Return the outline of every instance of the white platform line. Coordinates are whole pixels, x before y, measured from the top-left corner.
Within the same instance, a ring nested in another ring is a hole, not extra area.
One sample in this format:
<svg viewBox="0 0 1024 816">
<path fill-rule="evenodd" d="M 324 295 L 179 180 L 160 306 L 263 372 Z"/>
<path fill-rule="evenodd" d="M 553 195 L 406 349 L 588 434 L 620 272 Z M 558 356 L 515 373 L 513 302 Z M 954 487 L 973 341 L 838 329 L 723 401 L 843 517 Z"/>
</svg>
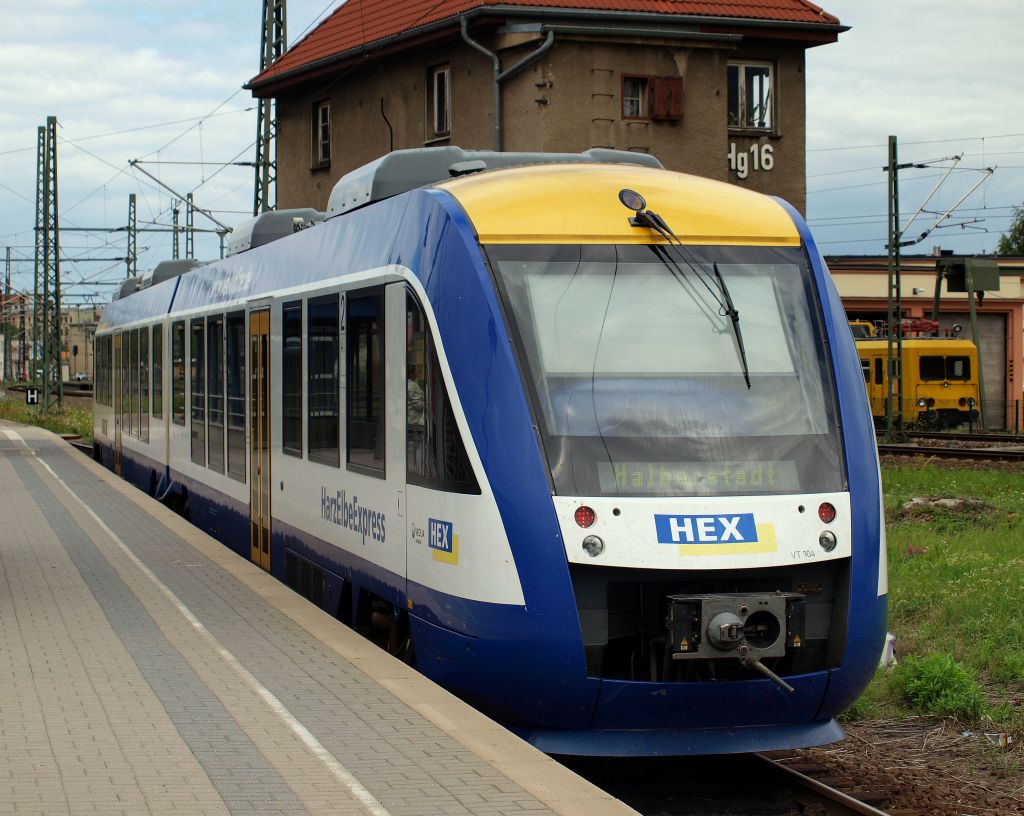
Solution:
<svg viewBox="0 0 1024 816">
<path fill-rule="evenodd" d="M 392 816 L 372 793 L 363 786 L 286 707 L 272 692 L 260 683 L 230 651 L 225 648 L 194 614 L 126 545 L 105 523 L 82 498 L 78 496 L 48 464 L 36 455 L 36 459 L 87 513 L 122 551 L 131 562 L 164 594 L 183 616 L 217 652 L 221 657 L 268 706 L 300 740 L 325 766 L 334 778 L 346 788 L 365 808 L 373 816 Z M 20 441 L 32 450 L 17 432 L 4 429 L 3 433 L 13 441 Z"/>
</svg>

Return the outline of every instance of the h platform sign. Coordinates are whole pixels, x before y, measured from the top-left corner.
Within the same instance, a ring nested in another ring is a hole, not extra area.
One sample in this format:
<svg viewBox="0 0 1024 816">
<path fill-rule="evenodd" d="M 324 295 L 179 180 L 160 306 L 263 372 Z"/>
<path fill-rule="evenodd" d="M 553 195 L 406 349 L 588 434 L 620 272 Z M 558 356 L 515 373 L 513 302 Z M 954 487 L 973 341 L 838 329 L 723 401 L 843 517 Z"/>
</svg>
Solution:
<svg viewBox="0 0 1024 816">
<path fill-rule="evenodd" d="M 26 390 L 26 405 L 39 405 L 39 388 L 29 387 Z"/>
</svg>

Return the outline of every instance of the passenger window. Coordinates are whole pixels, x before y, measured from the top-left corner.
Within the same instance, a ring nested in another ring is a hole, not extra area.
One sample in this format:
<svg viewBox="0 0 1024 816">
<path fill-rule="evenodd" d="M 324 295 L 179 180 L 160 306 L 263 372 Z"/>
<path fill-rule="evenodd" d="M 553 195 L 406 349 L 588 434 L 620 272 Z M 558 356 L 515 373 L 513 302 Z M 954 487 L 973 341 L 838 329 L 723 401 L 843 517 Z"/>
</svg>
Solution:
<svg viewBox="0 0 1024 816">
<path fill-rule="evenodd" d="M 139 437 L 139 367 L 138 346 L 139 330 L 135 329 L 127 332 L 128 350 L 128 389 L 126 433 L 131 436 Z"/>
<path fill-rule="evenodd" d="M 151 332 L 152 364 L 152 414 L 154 418 L 162 418 L 162 326 L 157 325 L 152 327 Z"/>
<path fill-rule="evenodd" d="M 102 361 L 101 370 L 101 380 L 97 382 L 97 389 L 101 395 L 101 403 L 109 407 L 112 403 L 111 385 L 112 369 L 112 337 L 106 336 L 101 339 L 100 344 Z"/>
<path fill-rule="evenodd" d="M 407 481 L 412 484 L 451 492 L 479 494 L 480 490 L 469 462 L 446 390 L 434 342 L 422 309 L 410 292 L 407 297 L 406 331 L 407 345 L 406 352 L 407 382 L 406 387 L 407 423 Z"/>
<path fill-rule="evenodd" d="M 204 319 L 195 319 L 191 323 L 191 460 L 200 465 L 206 465 L 206 433 L 205 366 Z"/>
<path fill-rule="evenodd" d="M 310 460 L 336 466 L 340 466 L 339 367 L 339 300 L 337 294 L 326 297 L 308 300 L 308 448 Z"/>
<path fill-rule="evenodd" d="M 946 360 L 946 378 L 950 380 L 969 380 L 971 376 L 970 358 L 966 357 L 948 357 Z"/>
<path fill-rule="evenodd" d="M 870 371 L 871 367 L 870 360 L 861 359 L 861 363 L 864 380 L 866 384 L 870 384 Z"/>
<path fill-rule="evenodd" d="M 922 381 L 941 381 L 945 379 L 945 358 L 938 356 L 922 356 L 919 360 L 919 376 Z"/>
<path fill-rule="evenodd" d="M 302 456 L 302 306 L 301 301 L 283 304 L 282 317 L 282 446 L 285 453 L 297 456 Z"/>
<path fill-rule="evenodd" d="M 185 425 L 185 326 L 183 321 L 179 321 L 172 324 L 171 340 L 172 362 L 172 419 L 175 424 Z"/>
<path fill-rule="evenodd" d="M 223 340 L 224 320 L 222 314 L 208 318 L 207 325 L 207 366 L 208 388 L 208 465 L 210 469 L 224 473 L 224 381 L 223 358 Z"/>
<path fill-rule="evenodd" d="M 123 434 L 127 434 L 131 431 L 129 426 L 130 420 L 130 331 L 120 333 L 120 359 L 119 363 L 120 373 L 119 388 L 121 423 L 121 430 Z"/>
<path fill-rule="evenodd" d="M 883 363 L 881 358 L 875 358 L 875 370 L 874 375 L 875 384 L 879 385 L 883 383 Z"/>
<path fill-rule="evenodd" d="M 243 312 L 228 314 L 226 331 L 227 419 L 227 468 L 229 475 L 243 481 L 245 477 L 245 419 L 246 415 L 245 394 L 245 317 Z"/>
<path fill-rule="evenodd" d="M 385 473 L 384 390 L 384 294 L 379 290 L 372 293 L 348 297 L 346 327 L 347 381 L 347 463 L 350 468 L 384 478 Z"/>
<path fill-rule="evenodd" d="M 149 388 L 150 383 L 149 344 L 150 333 L 148 328 L 141 328 L 139 332 L 138 340 L 139 344 L 139 434 L 142 441 L 149 442 L 149 422 L 150 400 Z"/>
</svg>

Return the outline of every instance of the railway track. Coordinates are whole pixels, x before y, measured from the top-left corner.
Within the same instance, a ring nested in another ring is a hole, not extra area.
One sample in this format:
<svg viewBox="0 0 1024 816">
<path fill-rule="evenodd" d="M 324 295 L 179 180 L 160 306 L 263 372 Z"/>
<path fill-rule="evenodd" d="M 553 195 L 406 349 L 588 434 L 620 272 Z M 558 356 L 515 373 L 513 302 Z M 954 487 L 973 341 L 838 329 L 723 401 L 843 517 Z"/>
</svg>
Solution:
<svg viewBox="0 0 1024 816">
<path fill-rule="evenodd" d="M 961 432 L 939 431 L 915 431 L 908 434 L 908 438 L 923 440 L 935 440 L 955 442 L 978 442 L 988 444 L 1024 445 L 1024 434 L 995 433 L 987 432 Z"/>
<path fill-rule="evenodd" d="M 973 448 L 934 446 L 907 444 L 895 444 L 881 443 L 877 446 L 881 455 L 916 456 L 946 459 L 961 459 L 1010 462 L 1024 462 L 1024 445 L 1017 449 L 995 448 Z"/>
<path fill-rule="evenodd" d="M 932 458 L 1012 462 L 1024 462 L 1024 435 L 997 433 L 980 433 L 936 432 L 915 431 L 907 434 L 907 441 L 894 443 L 878 441 L 878 450 L 881 455 L 908 456 L 924 456 Z"/>
<path fill-rule="evenodd" d="M 795 753 L 755 754 L 758 759 L 768 764 L 774 773 L 787 781 L 792 786 L 794 802 L 801 806 L 804 813 L 814 813 L 820 816 L 890 816 L 886 811 L 878 809 L 874 804 L 882 804 L 893 799 L 890 791 L 870 791 L 850 786 L 846 780 L 831 777 L 827 768 L 819 763 L 804 759 Z"/>
<path fill-rule="evenodd" d="M 793 751 L 763 754 L 741 754 L 717 756 L 628 758 L 561 757 L 562 763 L 644 816 L 705 816 L 723 814 L 746 816 L 893 816 L 877 807 L 897 801 L 897 791 L 865 789 L 853 780 Z M 896 811 L 902 816 L 912 816 L 908 811 Z"/>
<path fill-rule="evenodd" d="M 881 455 L 912 456 L 926 456 L 932 458 L 1019 462 L 1024 461 L 1024 436 L 1008 434 L 929 432 L 916 432 L 908 434 L 907 441 L 894 443 L 878 441 L 878 450 Z"/>
</svg>

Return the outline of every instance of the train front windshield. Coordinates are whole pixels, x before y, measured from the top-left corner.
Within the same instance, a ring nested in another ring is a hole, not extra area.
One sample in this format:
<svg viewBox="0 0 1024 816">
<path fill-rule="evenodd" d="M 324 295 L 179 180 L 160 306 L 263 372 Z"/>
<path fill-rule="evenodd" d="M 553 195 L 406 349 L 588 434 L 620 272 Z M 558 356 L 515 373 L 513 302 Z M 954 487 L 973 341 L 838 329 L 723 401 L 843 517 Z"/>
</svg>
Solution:
<svg viewBox="0 0 1024 816">
<path fill-rule="evenodd" d="M 774 494 L 839 491 L 844 486 L 835 398 L 811 273 L 801 249 L 765 247 L 687 247 L 667 262 L 663 250 L 644 245 L 490 245 L 486 249 L 511 317 L 536 412 L 555 492 L 575 496 L 628 495 L 640 496 Z M 733 321 L 725 315 L 726 289 L 739 315 L 745 362 Z"/>
</svg>

